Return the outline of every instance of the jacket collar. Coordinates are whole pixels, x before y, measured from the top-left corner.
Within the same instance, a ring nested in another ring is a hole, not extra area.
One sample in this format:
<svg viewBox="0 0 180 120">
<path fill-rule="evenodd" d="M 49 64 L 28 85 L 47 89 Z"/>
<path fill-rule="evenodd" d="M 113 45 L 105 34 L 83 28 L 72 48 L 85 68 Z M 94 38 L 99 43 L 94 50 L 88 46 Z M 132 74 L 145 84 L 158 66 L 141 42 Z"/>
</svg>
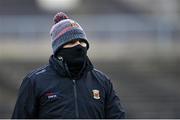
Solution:
<svg viewBox="0 0 180 120">
<path fill-rule="evenodd" d="M 49 61 L 50 66 L 61 76 L 66 77 L 68 77 L 72 79 L 77 79 L 81 78 L 84 74 L 88 74 L 86 73 L 90 71 L 93 69 L 93 66 L 91 62 L 88 57 L 87 55 L 87 58 L 86 63 L 84 65 L 83 69 L 76 77 L 72 77 L 71 73 L 70 72 L 66 63 L 65 61 L 64 63 L 63 59 L 61 60 L 60 60 L 53 55 L 51 55 Z"/>
</svg>

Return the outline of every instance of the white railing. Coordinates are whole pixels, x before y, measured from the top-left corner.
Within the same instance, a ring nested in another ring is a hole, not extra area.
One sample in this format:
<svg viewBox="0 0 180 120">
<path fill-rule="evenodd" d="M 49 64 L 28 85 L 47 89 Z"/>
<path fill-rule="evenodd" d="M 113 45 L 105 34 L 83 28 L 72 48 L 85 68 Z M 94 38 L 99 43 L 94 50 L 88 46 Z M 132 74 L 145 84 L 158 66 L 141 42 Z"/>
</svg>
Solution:
<svg viewBox="0 0 180 120">
<path fill-rule="evenodd" d="M 79 22 L 86 32 L 88 36 L 88 37 L 96 39 L 105 39 L 105 38 L 113 40 L 119 40 L 127 39 L 131 37 L 139 37 L 145 35 L 148 37 L 161 41 L 166 40 L 164 39 L 172 40 L 172 36 L 174 31 L 178 31 L 180 30 L 178 26 L 172 22 L 167 21 L 161 18 L 161 17 L 152 16 L 138 15 L 140 16 L 134 15 L 129 15 L 116 14 L 112 15 L 80 15 L 72 16 L 72 18 Z M 53 16 L 42 16 L 28 15 L 26 16 L 0 16 L 0 38 L 5 37 L 11 37 L 19 39 L 25 37 L 33 38 L 35 39 L 38 37 L 45 36 L 49 36 L 49 31 L 52 25 L 53 25 L 53 21 L 52 20 Z"/>
</svg>

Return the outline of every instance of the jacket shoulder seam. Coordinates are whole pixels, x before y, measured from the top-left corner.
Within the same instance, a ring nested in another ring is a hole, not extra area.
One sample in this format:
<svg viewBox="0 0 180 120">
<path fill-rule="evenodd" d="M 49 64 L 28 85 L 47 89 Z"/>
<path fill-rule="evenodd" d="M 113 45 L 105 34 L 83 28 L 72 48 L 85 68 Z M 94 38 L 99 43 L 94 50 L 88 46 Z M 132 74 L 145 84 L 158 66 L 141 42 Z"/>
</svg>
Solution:
<svg viewBox="0 0 180 120">
<path fill-rule="evenodd" d="M 45 69 L 49 66 L 47 65 L 49 64 L 45 65 L 41 67 L 34 70 L 27 75 L 28 78 L 30 78 L 34 75 L 37 75 L 42 73 L 46 71 Z"/>
<path fill-rule="evenodd" d="M 94 68 L 94 71 L 100 76 L 105 77 L 103 78 L 109 79 L 109 78 L 106 74 L 101 71 Z"/>
</svg>

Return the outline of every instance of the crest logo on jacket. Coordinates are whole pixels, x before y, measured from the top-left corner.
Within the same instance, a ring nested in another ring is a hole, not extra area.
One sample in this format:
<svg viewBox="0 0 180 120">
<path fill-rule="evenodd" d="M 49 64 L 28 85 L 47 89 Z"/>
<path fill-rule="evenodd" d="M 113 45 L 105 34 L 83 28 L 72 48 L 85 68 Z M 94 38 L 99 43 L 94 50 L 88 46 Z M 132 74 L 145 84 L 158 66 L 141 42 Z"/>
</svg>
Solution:
<svg viewBox="0 0 180 120">
<path fill-rule="evenodd" d="M 44 95 L 46 95 L 48 99 L 56 98 L 58 96 L 56 94 L 52 92 L 49 92 Z"/>
<path fill-rule="evenodd" d="M 91 91 L 94 93 L 93 94 L 93 98 L 96 99 L 100 99 L 100 91 L 95 89 Z"/>
</svg>

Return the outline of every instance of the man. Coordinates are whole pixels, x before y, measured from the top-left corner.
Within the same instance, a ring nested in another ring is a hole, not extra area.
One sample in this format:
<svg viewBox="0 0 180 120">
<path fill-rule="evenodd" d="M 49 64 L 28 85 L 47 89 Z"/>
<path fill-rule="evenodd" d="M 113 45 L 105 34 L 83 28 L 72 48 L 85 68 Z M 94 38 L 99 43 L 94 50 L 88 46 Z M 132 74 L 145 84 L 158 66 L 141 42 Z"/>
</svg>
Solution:
<svg viewBox="0 0 180 120">
<path fill-rule="evenodd" d="M 18 97 L 15 108 L 12 117 L 13 118 L 76 118 L 124 118 L 125 114 L 123 110 L 118 97 L 115 93 L 111 82 L 107 76 L 94 68 L 87 55 L 87 51 L 89 46 L 85 33 L 81 27 L 78 23 L 68 18 L 69 17 L 65 14 L 61 12 L 56 14 L 54 18 L 55 24 L 52 28 L 51 31 L 53 54 L 49 60 L 49 64 L 32 72 L 25 77 L 20 88 Z"/>
</svg>

